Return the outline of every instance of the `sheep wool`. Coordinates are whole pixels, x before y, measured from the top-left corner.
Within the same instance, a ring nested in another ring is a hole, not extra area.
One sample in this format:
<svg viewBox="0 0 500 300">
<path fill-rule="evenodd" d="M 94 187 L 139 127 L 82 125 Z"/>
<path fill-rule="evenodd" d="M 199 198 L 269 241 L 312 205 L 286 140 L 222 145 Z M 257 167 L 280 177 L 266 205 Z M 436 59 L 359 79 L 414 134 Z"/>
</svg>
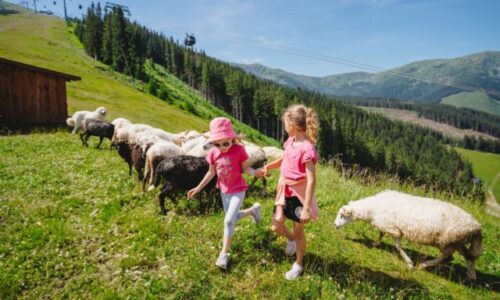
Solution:
<svg viewBox="0 0 500 300">
<path fill-rule="evenodd" d="M 429 198 L 415 196 L 395 191 L 387 190 L 373 196 L 351 202 L 340 209 L 335 222 L 336 227 L 340 227 L 354 220 L 363 220 L 382 232 L 381 236 L 386 233 L 394 237 L 397 249 L 410 268 L 413 267 L 413 263 L 399 245 L 399 238 L 405 238 L 418 244 L 434 246 L 440 249 L 443 255 L 433 260 L 425 262 L 419 267 L 425 268 L 436 264 L 452 256 L 454 251 L 459 251 L 467 261 L 469 279 L 475 280 L 474 261 L 481 253 L 481 225 L 469 214 L 460 208 L 449 203 Z M 466 248 L 465 243 L 471 243 L 470 248 Z"/>
</svg>

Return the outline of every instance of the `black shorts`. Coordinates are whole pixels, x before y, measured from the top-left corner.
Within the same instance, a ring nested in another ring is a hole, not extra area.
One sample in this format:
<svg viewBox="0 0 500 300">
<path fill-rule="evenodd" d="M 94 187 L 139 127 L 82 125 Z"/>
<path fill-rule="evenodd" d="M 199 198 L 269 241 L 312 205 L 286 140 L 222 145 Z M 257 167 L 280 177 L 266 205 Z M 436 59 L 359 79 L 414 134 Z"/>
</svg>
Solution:
<svg viewBox="0 0 500 300">
<path fill-rule="evenodd" d="M 301 202 L 298 197 L 294 196 L 292 197 L 285 197 L 285 205 L 283 210 L 284 212 L 285 217 L 295 222 L 300 223 L 301 223 L 300 218 L 301 213 L 303 208 L 303 204 Z M 276 211 L 276 207 L 275 205 L 274 212 Z"/>
</svg>

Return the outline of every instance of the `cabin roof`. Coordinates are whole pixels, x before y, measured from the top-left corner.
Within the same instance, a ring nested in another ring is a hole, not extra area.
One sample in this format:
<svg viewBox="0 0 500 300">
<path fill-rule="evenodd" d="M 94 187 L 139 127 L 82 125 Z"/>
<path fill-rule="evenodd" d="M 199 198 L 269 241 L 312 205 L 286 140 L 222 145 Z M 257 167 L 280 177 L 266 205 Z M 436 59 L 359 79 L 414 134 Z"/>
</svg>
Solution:
<svg viewBox="0 0 500 300">
<path fill-rule="evenodd" d="M 0 64 L 6 64 L 14 66 L 19 68 L 37 72 L 48 74 L 58 77 L 64 78 L 67 81 L 80 80 L 82 79 L 78 76 L 68 74 L 51 70 L 19 62 L 0 57 Z"/>
</svg>

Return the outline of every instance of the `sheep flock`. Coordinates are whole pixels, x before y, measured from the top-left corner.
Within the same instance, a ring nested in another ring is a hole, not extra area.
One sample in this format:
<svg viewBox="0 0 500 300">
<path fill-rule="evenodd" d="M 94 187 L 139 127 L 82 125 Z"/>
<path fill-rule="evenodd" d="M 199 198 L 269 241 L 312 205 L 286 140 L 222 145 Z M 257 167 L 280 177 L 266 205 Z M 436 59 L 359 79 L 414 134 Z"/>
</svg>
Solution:
<svg viewBox="0 0 500 300">
<path fill-rule="evenodd" d="M 195 130 L 188 130 L 177 133 L 173 133 L 145 124 L 134 123 L 124 118 L 117 118 L 110 122 L 105 121 L 106 111 L 105 107 L 99 107 L 94 112 L 84 111 L 77 111 L 67 120 L 67 124 L 73 127 L 72 133 L 79 133 L 82 144 L 88 147 L 88 141 L 91 136 L 99 137 L 98 149 L 104 138 L 111 139 L 110 149 L 114 148 L 122 159 L 127 163 L 130 176 L 135 169 L 138 179 L 142 184 L 143 191 L 152 191 L 163 181 L 163 186 L 160 191 L 159 198 L 161 213 L 166 214 L 164 203 L 166 196 L 175 202 L 179 193 L 185 193 L 189 189 L 197 185 L 208 170 L 208 164 L 205 159 L 207 152 L 213 147 L 209 140 L 209 132 L 201 133 Z M 243 139 L 243 144 L 249 156 L 249 164 L 255 168 L 261 167 L 267 162 L 283 156 L 283 150 L 273 147 L 266 147 L 262 148 Z M 266 180 L 262 177 L 263 187 L 261 193 L 265 194 Z M 215 190 L 215 183 L 205 188 L 207 190 Z"/>
<path fill-rule="evenodd" d="M 88 139 L 92 136 L 100 137 L 98 148 L 105 137 L 111 140 L 110 149 L 114 148 L 127 164 L 131 176 L 133 168 L 137 173 L 138 180 L 142 182 L 143 191 L 152 191 L 163 182 L 159 196 L 160 211 L 163 215 L 167 212 L 164 205 L 166 196 L 175 203 L 179 195 L 183 195 L 200 181 L 208 170 L 208 163 L 204 158 L 212 146 L 209 140 L 209 132 L 202 133 L 192 130 L 173 133 L 145 124 L 135 124 L 124 118 L 117 118 L 110 123 L 105 121 L 106 111 L 105 107 L 100 107 L 93 112 L 85 111 L 77 111 L 67 120 L 67 124 L 73 128 L 72 133 L 77 133 L 80 129 L 80 138 L 83 145 L 88 147 Z M 350 202 L 339 210 L 335 222 L 337 229 L 355 220 L 365 221 L 380 231 L 380 239 L 373 244 L 378 245 L 384 234 L 391 235 L 394 239 L 396 249 L 410 269 L 415 265 L 400 245 L 400 239 L 405 238 L 415 243 L 437 247 L 442 252 L 439 257 L 422 263 L 417 268 L 428 268 L 450 259 L 456 250 L 466 259 L 468 279 L 474 281 L 476 277 L 474 263 L 481 253 L 481 225 L 470 215 L 457 206 L 438 200 L 414 196 L 394 191 L 385 191 L 368 198 Z M 250 165 L 256 168 L 262 167 L 267 161 L 272 161 L 283 157 L 284 150 L 274 147 L 262 147 L 244 140 L 242 142 L 249 156 Z M 211 201 L 219 201 L 212 195 L 215 191 L 215 178 L 204 190 L 211 194 Z M 262 192 L 265 193 L 265 177 Z"/>
</svg>

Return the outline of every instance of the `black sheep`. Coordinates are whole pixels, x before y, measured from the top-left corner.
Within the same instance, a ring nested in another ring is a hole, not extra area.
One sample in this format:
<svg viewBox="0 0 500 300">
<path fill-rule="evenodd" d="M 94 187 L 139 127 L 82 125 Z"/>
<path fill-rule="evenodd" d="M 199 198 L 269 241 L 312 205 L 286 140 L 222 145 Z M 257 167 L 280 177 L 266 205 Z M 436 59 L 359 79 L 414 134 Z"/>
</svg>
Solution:
<svg viewBox="0 0 500 300">
<path fill-rule="evenodd" d="M 164 205 L 165 201 L 165 197 L 169 197 L 175 204 L 177 201 L 177 193 L 187 193 L 187 191 L 197 186 L 202 179 L 203 179 L 209 168 L 209 164 L 204 157 L 198 157 L 183 155 L 172 157 L 167 158 L 160 162 L 156 169 L 156 173 L 153 184 L 149 189 L 150 191 L 160 184 L 160 182 L 164 180 L 164 184 L 159 195 L 159 202 L 162 214 L 166 214 L 166 210 Z M 205 188 L 213 197 L 215 194 L 215 186 L 217 175 L 207 185 Z"/>
<path fill-rule="evenodd" d="M 85 119 L 82 126 L 82 130 L 80 134 L 80 138 L 83 145 L 88 147 L 88 141 L 91 136 L 98 136 L 100 139 L 99 143 L 96 148 L 99 148 L 104 138 L 107 138 L 111 140 L 114 132 L 114 125 L 108 122 L 100 120 L 94 119 Z M 111 150 L 111 145 L 110 148 Z"/>
</svg>

